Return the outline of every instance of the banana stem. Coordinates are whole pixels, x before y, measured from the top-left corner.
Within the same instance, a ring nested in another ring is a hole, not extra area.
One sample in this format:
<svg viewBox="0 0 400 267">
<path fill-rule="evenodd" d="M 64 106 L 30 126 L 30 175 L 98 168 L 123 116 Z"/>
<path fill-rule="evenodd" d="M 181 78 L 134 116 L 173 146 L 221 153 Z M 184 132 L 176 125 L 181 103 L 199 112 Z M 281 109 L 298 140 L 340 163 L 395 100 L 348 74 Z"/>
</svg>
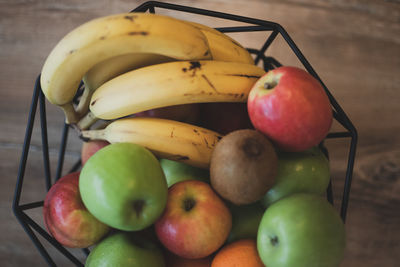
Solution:
<svg viewBox="0 0 400 267">
<path fill-rule="evenodd" d="M 63 111 L 65 115 L 67 125 L 68 124 L 73 124 L 79 121 L 79 115 L 76 111 L 74 107 L 72 102 L 69 103 L 65 104 L 61 106 L 60 106 Z"/>
<path fill-rule="evenodd" d="M 91 127 L 91 130 L 100 130 L 105 128 L 113 121 L 99 121 L 99 123 L 98 124 Z"/>
<path fill-rule="evenodd" d="M 107 139 L 105 137 L 105 130 L 103 129 L 99 130 L 89 130 L 81 131 L 81 138 L 85 140 L 102 140 L 107 141 Z"/>
<path fill-rule="evenodd" d="M 91 97 L 93 94 L 94 90 L 92 90 L 87 86 L 85 85 L 83 93 L 81 97 L 78 105 L 76 109 L 76 112 L 82 116 L 88 112 L 89 110 L 89 105 Z"/>
<path fill-rule="evenodd" d="M 98 121 L 98 119 L 93 113 L 89 111 L 88 113 L 77 122 L 77 125 L 79 129 L 84 130 L 88 129 L 88 128 Z"/>
</svg>

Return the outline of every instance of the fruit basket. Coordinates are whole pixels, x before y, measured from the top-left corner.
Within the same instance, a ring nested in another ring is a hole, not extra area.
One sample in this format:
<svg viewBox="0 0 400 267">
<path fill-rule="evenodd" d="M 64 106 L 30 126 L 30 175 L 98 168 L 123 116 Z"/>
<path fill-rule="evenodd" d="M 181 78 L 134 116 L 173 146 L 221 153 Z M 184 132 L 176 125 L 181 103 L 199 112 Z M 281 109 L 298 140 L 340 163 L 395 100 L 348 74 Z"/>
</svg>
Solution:
<svg viewBox="0 0 400 267">
<path fill-rule="evenodd" d="M 334 118 L 345 130 L 340 132 L 330 132 L 325 139 L 342 138 L 350 138 L 349 151 L 344 185 L 340 207 L 340 216 L 345 222 L 350 191 L 357 139 L 357 131 L 343 110 L 308 61 L 282 26 L 276 23 L 252 18 L 173 4 L 150 1 L 139 6 L 131 11 L 156 13 L 160 8 L 172 12 L 182 12 L 228 20 L 245 26 L 225 27 L 215 29 L 225 33 L 264 32 L 266 37 L 263 45 L 258 48 L 247 48 L 255 58 L 255 63 L 261 65 L 267 71 L 282 65 L 279 61 L 267 53 L 268 49 L 278 36 L 282 37 L 306 70 L 318 80 L 320 81 L 328 96 L 333 110 Z M 46 113 L 46 100 L 40 87 L 40 74 L 35 83 L 22 152 L 17 179 L 13 202 L 13 212 L 27 234 L 36 247 L 43 258 L 49 266 L 56 266 L 55 261 L 43 244 L 39 236 L 44 239 L 59 252 L 77 266 L 83 266 L 82 262 L 67 249 L 60 244 L 37 222 L 26 212 L 30 210 L 42 210 L 44 195 L 38 196 L 38 200 L 30 203 L 20 203 L 24 185 L 24 179 L 30 148 L 30 144 L 37 110 L 39 109 L 39 116 L 41 133 L 44 181 L 48 190 L 54 181 L 61 177 L 70 126 L 65 123 L 62 133 L 55 178 L 51 178 L 50 169 L 49 150 Z M 333 204 L 332 184 L 327 189 L 327 198 Z M 81 165 L 79 159 L 69 172 L 77 171 Z M 84 254 L 88 255 L 89 249 L 83 249 Z M 328 153 L 326 148 L 323 152 Z M 321 147 L 325 148 L 322 142 Z"/>
</svg>

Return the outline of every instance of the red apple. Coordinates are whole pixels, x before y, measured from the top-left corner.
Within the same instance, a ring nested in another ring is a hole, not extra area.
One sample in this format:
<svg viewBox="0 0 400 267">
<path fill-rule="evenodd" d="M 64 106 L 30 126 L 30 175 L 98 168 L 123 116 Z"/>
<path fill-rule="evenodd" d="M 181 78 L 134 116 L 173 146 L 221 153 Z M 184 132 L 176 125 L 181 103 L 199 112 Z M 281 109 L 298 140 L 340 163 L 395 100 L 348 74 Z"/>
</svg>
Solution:
<svg viewBox="0 0 400 267">
<path fill-rule="evenodd" d="M 101 238 L 107 234 L 109 227 L 97 220 L 85 207 L 80 196 L 79 189 L 79 172 L 73 172 L 59 179 L 50 189 L 46 195 L 43 208 L 44 223 L 49 233 L 61 244 L 67 247 L 76 248 L 86 248 L 98 242 Z"/>
<path fill-rule="evenodd" d="M 161 243 L 170 251 L 175 254 L 184 258 L 193 259 L 197 259 L 207 257 L 223 245 L 229 235 L 232 225 L 232 218 L 229 210 L 223 201 L 207 183 L 195 180 L 189 180 L 176 183 L 169 189 L 168 196 L 167 205 L 164 213 L 155 224 L 156 233 Z"/>
<path fill-rule="evenodd" d="M 327 95 L 319 81 L 306 71 L 296 67 L 289 67 L 285 66 L 274 69 L 268 72 L 257 81 L 249 93 L 248 102 L 248 110 L 251 121 L 255 128 L 265 134 L 272 141 L 283 150 L 288 151 L 303 151 L 312 147 L 320 143 L 326 136 L 332 124 L 332 110 L 329 99 Z"/>
<path fill-rule="evenodd" d="M 89 140 L 91 141 L 83 142 L 81 149 L 81 157 L 82 167 L 90 157 L 99 150 L 104 147 L 110 144 L 109 143 L 109 142 L 101 140 Z"/>
<path fill-rule="evenodd" d="M 241 129 L 253 129 L 247 110 L 246 103 L 202 103 L 200 107 L 199 125 L 203 127 L 208 129 L 213 130 L 221 134 L 225 135 L 233 131 Z"/>
</svg>

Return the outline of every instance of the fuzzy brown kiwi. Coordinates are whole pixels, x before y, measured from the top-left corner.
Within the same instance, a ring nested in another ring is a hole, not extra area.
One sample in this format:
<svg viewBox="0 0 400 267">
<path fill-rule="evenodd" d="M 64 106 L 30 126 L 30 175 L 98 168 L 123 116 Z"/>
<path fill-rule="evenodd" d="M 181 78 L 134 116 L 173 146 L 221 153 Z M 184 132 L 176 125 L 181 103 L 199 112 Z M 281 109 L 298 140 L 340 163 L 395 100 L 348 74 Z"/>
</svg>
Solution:
<svg viewBox="0 0 400 267">
<path fill-rule="evenodd" d="M 275 149 L 273 145 L 266 136 L 255 130 L 245 129 L 231 132 L 220 140 L 214 149 L 211 159 L 210 166 L 210 181 L 213 188 L 225 199 L 237 205 L 242 205 L 252 203 L 261 199 L 264 195 L 273 185 L 277 174 L 278 158 Z"/>
</svg>

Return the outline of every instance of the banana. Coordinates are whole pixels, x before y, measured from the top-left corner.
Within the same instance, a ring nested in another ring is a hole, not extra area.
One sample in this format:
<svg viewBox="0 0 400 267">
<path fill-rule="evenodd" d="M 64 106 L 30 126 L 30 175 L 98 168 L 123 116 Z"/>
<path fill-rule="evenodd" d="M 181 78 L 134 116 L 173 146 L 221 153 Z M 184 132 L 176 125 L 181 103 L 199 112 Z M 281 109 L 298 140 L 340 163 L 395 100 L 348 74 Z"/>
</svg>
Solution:
<svg viewBox="0 0 400 267">
<path fill-rule="evenodd" d="M 202 24 L 197 23 L 188 21 L 186 21 L 203 32 L 206 37 L 208 41 L 213 61 L 214 60 L 220 61 L 239 62 L 251 64 L 254 64 L 254 61 L 250 53 L 239 43 L 235 40 L 229 36 L 215 29 Z"/>
<path fill-rule="evenodd" d="M 185 123 L 165 119 L 137 117 L 135 118 L 126 118 L 113 121 L 105 129 L 97 130 L 87 130 L 81 132 L 83 138 L 87 138 L 91 140 L 105 140 L 111 143 L 128 142 L 144 146 L 153 152 L 156 156 L 186 163 L 190 165 L 202 168 L 208 168 L 212 152 L 215 146 L 222 137 L 221 135 L 210 130 Z"/>
<path fill-rule="evenodd" d="M 83 77 L 84 89 L 83 94 L 80 99 L 78 106 L 76 109 L 77 113 L 82 115 L 88 113 L 90 98 L 96 89 L 109 80 L 129 71 L 150 65 L 173 61 L 174 59 L 163 55 L 151 53 L 133 53 L 124 55 L 117 56 L 98 63 L 87 72 Z"/>
<path fill-rule="evenodd" d="M 212 60 L 208 61 L 179 61 L 159 64 L 146 67 L 131 71 L 121 75 L 105 83 L 95 91 L 92 97 L 90 105 L 91 115 L 97 118 L 108 120 L 115 119 L 143 111 L 167 106 L 183 104 L 209 102 L 245 102 L 251 88 L 254 84 L 265 72 L 263 69 L 252 64 L 217 61 Z"/>
<path fill-rule="evenodd" d="M 91 69 L 86 74 L 83 78 L 85 89 L 76 111 L 80 114 L 87 114 L 90 98 L 94 91 L 105 82 L 119 75 L 132 70 L 142 67 L 174 60 L 175 59 L 156 54 L 144 53 L 134 53 L 136 54 L 131 54 L 114 57 L 99 63 Z M 254 61 L 249 52 L 239 43 L 229 36 L 222 33 L 215 29 L 202 24 L 188 21 L 185 21 L 203 32 L 207 40 L 213 60 L 245 63 L 254 64 Z"/>
<path fill-rule="evenodd" d="M 163 15 L 147 13 L 124 13 L 103 17 L 92 20 L 76 28 L 66 35 L 53 49 L 47 58 L 42 69 L 40 82 L 44 94 L 51 103 L 58 105 L 65 110 L 67 123 L 74 123 L 77 119 L 77 114 L 74 110 L 71 102 L 76 93 L 79 84 L 85 73 L 98 63 L 116 56 L 133 53 L 154 53 L 182 60 L 205 59 L 211 59 L 211 55 L 206 38 L 200 30 L 182 21 Z"/>
</svg>

